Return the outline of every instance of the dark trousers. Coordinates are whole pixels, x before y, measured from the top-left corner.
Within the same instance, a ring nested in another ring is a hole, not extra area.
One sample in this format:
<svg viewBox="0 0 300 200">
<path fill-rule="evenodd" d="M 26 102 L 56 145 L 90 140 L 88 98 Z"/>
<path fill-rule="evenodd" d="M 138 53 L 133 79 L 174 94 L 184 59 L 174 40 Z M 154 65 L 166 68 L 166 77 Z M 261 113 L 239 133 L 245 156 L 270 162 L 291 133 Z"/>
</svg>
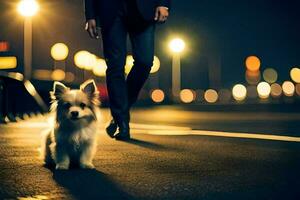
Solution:
<svg viewBox="0 0 300 200">
<path fill-rule="evenodd" d="M 102 35 L 104 50 L 104 54 L 108 68 L 106 72 L 106 79 L 112 117 L 119 123 L 123 121 L 128 122 L 130 119 L 129 110 L 132 105 L 137 99 L 140 91 L 148 77 L 153 64 L 154 50 L 154 41 L 155 23 L 144 21 L 138 12 L 135 4 L 126 2 L 120 9 L 120 11 L 113 24 L 108 28 L 102 30 Z M 132 48 L 132 53 L 134 60 L 134 64 L 126 80 L 125 78 L 124 69 L 126 61 L 127 51 L 127 36 L 129 35 Z"/>
</svg>

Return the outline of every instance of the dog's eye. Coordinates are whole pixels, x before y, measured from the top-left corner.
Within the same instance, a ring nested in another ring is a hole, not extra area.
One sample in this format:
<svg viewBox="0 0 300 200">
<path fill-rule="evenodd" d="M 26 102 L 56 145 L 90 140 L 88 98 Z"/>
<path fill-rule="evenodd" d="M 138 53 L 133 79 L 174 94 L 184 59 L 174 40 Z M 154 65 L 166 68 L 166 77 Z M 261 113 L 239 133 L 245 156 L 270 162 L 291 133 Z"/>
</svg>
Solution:
<svg viewBox="0 0 300 200">
<path fill-rule="evenodd" d="M 83 110 L 86 106 L 86 104 L 82 103 L 80 103 L 81 110 L 82 108 Z"/>
<path fill-rule="evenodd" d="M 64 106 L 67 110 L 68 109 L 71 107 L 71 104 L 69 103 L 65 103 Z"/>
</svg>

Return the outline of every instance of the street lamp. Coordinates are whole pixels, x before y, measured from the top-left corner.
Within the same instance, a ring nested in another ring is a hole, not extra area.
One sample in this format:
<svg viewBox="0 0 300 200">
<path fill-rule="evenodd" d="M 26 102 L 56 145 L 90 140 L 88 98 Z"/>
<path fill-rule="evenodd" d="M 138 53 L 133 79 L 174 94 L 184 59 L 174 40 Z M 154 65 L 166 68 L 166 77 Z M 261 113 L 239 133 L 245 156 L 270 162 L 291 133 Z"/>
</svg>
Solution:
<svg viewBox="0 0 300 200">
<path fill-rule="evenodd" d="M 21 0 L 18 5 L 17 9 L 19 13 L 23 16 L 24 16 L 24 75 L 26 79 L 30 79 L 31 78 L 32 64 L 32 17 L 37 13 L 39 9 L 39 5 L 36 0 Z"/>
<path fill-rule="evenodd" d="M 172 64 L 172 91 L 173 97 L 175 101 L 179 101 L 179 96 L 181 89 L 181 68 L 180 70 L 181 64 L 180 54 L 184 51 L 185 47 L 185 43 L 182 39 L 178 38 L 174 38 L 176 39 L 171 40 L 169 44 L 169 47 L 172 53 L 173 53 Z"/>
</svg>

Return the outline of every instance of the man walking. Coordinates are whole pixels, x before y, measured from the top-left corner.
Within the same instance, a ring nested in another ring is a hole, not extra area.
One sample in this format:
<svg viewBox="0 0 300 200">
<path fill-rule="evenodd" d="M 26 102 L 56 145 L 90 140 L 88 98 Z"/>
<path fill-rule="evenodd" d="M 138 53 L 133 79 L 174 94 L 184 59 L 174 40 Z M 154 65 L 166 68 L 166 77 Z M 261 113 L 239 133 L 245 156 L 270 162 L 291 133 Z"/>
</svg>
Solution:
<svg viewBox="0 0 300 200">
<path fill-rule="evenodd" d="M 97 19 L 100 24 L 104 50 L 104 54 L 108 68 L 106 72 L 106 79 L 110 104 L 111 113 L 113 118 L 106 129 L 109 136 L 120 140 L 125 140 L 130 139 L 130 130 L 129 126 L 130 114 L 130 108 L 137 99 L 140 91 L 148 77 L 153 64 L 154 50 L 154 44 L 155 26 L 156 22 L 162 23 L 166 21 L 169 14 L 170 0 L 85 0 L 85 12 L 87 23 L 86 29 L 92 38 L 98 38 L 98 33 L 96 27 Z M 132 53 L 134 60 L 134 64 L 125 81 L 124 69 L 127 52 L 126 46 L 127 42 L 127 34 L 129 36 L 132 47 Z"/>
</svg>

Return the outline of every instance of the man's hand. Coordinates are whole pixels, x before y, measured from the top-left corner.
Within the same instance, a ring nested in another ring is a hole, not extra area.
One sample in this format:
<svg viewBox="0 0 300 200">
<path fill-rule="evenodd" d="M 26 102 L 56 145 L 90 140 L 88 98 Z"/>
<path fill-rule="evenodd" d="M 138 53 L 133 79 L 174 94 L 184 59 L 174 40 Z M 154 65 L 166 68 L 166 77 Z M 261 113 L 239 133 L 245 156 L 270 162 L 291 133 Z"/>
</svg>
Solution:
<svg viewBox="0 0 300 200">
<path fill-rule="evenodd" d="M 94 39 L 98 39 L 99 37 L 99 36 L 96 25 L 96 21 L 95 19 L 91 19 L 87 21 L 86 26 L 85 28 L 88 33 L 89 33 L 90 37 Z"/>
<path fill-rule="evenodd" d="M 161 23 L 166 21 L 169 15 L 169 12 L 167 7 L 160 6 L 156 8 L 155 18 L 155 22 L 156 21 Z"/>
</svg>

